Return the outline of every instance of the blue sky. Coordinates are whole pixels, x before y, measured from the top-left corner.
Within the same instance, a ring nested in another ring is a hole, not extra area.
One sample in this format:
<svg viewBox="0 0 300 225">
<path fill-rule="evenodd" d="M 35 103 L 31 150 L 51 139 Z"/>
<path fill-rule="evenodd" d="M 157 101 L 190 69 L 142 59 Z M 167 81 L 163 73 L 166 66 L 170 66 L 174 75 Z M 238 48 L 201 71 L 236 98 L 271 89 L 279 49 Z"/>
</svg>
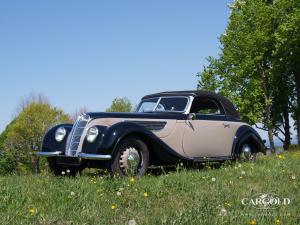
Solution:
<svg viewBox="0 0 300 225">
<path fill-rule="evenodd" d="M 0 104 L 0 133 L 9 122 L 21 97 L 26 96 L 31 92 L 42 93 L 48 97 L 52 105 L 59 107 L 70 113 L 83 106 L 87 107 L 91 111 L 104 111 L 115 97 L 127 96 L 135 105 L 143 95 L 159 91 L 195 89 L 197 84 L 196 73 L 202 69 L 206 57 L 210 55 L 217 55 L 219 48 L 218 36 L 224 32 L 229 17 L 228 0 L 214 0 L 210 1 L 198 0 L 181 1 L 173 0 L 154 0 L 148 1 L 142 0 L 81 1 L 69 0 L 33 1 L 29 0 L 23 1 L 0 1 Z"/>
</svg>

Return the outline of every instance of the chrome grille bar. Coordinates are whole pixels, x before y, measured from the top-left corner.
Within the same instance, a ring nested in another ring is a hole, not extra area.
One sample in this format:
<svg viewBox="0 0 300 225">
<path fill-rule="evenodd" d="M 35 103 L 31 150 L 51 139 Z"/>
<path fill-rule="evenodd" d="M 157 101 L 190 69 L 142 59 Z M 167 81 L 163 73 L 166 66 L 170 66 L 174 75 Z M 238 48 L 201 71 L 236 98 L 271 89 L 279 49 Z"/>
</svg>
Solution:
<svg viewBox="0 0 300 225">
<path fill-rule="evenodd" d="M 81 153 L 81 149 L 79 149 L 80 140 L 86 126 L 90 120 L 90 118 L 88 115 L 84 114 L 80 116 L 79 116 L 77 120 L 74 125 L 70 134 L 70 138 L 68 144 L 67 142 L 66 154 L 64 155 L 69 156 L 77 156 L 80 151 Z"/>
</svg>

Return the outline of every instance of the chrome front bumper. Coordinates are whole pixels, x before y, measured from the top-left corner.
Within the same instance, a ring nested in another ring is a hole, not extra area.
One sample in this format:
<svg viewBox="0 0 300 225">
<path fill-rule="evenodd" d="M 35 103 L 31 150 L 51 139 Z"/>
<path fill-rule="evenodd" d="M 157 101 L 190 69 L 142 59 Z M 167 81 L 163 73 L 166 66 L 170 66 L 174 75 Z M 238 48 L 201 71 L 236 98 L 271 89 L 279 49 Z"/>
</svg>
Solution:
<svg viewBox="0 0 300 225">
<path fill-rule="evenodd" d="M 110 160 L 112 158 L 111 155 L 94 154 L 83 153 L 79 153 L 77 157 L 82 159 L 99 160 Z M 42 157 L 52 157 L 63 156 L 61 151 L 57 151 L 55 152 L 37 152 L 37 156 Z"/>
</svg>

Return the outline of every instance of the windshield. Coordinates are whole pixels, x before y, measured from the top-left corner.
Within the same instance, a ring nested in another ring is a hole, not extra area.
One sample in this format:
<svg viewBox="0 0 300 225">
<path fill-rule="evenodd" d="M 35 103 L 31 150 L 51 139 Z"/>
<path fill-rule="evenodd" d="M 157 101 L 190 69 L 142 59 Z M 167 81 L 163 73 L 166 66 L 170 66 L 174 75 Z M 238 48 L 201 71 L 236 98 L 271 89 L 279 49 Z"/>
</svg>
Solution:
<svg viewBox="0 0 300 225">
<path fill-rule="evenodd" d="M 162 97 L 160 98 L 154 98 L 142 100 L 138 107 L 137 108 L 136 112 L 184 112 L 186 108 L 188 102 L 188 98 L 186 97 Z"/>
</svg>

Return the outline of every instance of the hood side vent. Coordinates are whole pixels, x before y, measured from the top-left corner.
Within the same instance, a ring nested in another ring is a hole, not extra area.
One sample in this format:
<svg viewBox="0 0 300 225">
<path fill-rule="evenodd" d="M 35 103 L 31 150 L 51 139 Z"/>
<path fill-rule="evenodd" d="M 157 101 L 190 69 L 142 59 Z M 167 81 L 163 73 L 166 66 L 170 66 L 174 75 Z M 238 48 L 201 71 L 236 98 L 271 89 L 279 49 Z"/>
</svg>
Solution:
<svg viewBox="0 0 300 225">
<path fill-rule="evenodd" d="M 126 122 L 130 122 L 133 123 L 146 127 L 146 129 L 150 130 L 151 131 L 157 131 L 161 130 L 166 126 L 167 122 L 165 121 L 140 121 L 126 120 Z"/>
</svg>

